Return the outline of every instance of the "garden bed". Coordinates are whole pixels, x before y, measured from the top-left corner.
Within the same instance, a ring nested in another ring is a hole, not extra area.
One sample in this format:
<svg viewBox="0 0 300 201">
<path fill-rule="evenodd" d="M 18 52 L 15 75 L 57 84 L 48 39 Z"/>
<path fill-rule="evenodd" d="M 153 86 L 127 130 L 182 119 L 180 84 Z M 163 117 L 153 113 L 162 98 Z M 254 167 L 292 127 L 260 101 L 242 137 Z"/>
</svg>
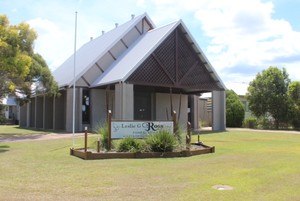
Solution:
<svg viewBox="0 0 300 201">
<path fill-rule="evenodd" d="M 71 148 L 70 151 L 70 155 L 72 155 L 86 160 L 101 159 L 113 159 L 138 158 L 142 159 L 143 158 L 163 158 L 184 157 L 188 157 L 202 154 L 213 153 L 215 152 L 215 146 L 211 147 L 203 144 L 204 143 L 192 143 L 190 149 L 180 150 L 181 151 L 163 152 L 112 152 L 114 151 L 106 152 L 98 152 L 94 150 L 87 149 L 87 151 L 86 152 L 84 148 L 76 149 Z"/>
</svg>

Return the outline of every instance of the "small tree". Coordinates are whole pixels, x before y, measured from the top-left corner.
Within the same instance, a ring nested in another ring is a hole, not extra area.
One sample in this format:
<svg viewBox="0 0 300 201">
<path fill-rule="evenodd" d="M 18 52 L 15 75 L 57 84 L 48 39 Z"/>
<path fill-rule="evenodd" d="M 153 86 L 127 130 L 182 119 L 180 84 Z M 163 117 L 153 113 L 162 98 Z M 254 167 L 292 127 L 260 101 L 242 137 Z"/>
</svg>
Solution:
<svg viewBox="0 0 300 201">
<path fill-rule="evenodd" d="M 262 73 L 258 73 L 253 81 L 249 83 L 248 92 L 246 95 L 246 97 L 249 102 L 249 107 L 253 114 L 257 117 L 264 117 L 270 114 L 274 118 L 275 126 L 278 130 L 280 123 L 288 123 L 288 118 L 290 103 L 287 93 L 290 80 L 286 71 L 284 68 L 281 70 L 276 67 L 271 66 L 267 70 L 263 70 Z"/>
<path fill-rule="evenodd" d="M 34 42 L 37 37 L 37 34 L 27 23 L 23 22 L 17 25 L 10 25 L 8 18 L 4 15 L 0 15 L 0 99 L 4 97 L 5 95 L 17 92 L 24 95 L 24 97 L 29 98 L 35 93 L 51 94 L 55 94 L 58 92 L 58 88 L 57 84 L 53 78 L 47 65 L 42 56 L 34 52 Z M 40 91 L 32 91 L 32 85 L 40 86 Z"/>
<path fill-rule="evenodd" d="M 241 127 L 244 119 L 245 113 L 245 111 L 241 102 L 237 94 L 232 90 L 227 90 L 226 93 L 226 126 L 231 127 Z"/>
<path fill-rule="evenodd" d="M 291 113 L 290 118 L 291 116 L 291 122 L 294 128 L 296 129 L 300 129 L 300 82 L 298 81 L 293 81 L 295 82 L 291 82 L 288 88 L 288 94 L 291 101 Z"/>
</svg>

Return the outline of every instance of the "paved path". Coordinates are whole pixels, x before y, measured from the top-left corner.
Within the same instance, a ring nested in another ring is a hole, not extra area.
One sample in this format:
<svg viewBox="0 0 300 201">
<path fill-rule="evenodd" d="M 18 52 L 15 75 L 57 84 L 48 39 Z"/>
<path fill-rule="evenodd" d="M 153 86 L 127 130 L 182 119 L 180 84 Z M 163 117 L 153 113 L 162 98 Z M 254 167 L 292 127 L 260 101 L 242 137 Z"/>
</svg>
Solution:
<svg viewBox="0 0 300 201">
<path fill-rule="evenodd" d="M 48 140 L 55 139 L 72 138 L 74 134 L 70 133 L 51 133 L 49 134 L 39 134 L 21 135 L 4 135 L 0 136 L 0 142 L 10 142 L 27 141 L 31 141 Z M 74 136 L 75 137 L 83 136 L 85 134 L 83 133 L 75 133 Z"/>
<path fill-rule="evenodd" d="M 300 134 L 300 131 L 286 130 L 267 130 L 257 129 L 241 128 L 228 128 L 226 129 L 230 131 L 231 130 L 235 131 L 234 130 L 248 131 L 259 132 L 269 132 L 284 133 L 299 134 Z"/>
</svg>

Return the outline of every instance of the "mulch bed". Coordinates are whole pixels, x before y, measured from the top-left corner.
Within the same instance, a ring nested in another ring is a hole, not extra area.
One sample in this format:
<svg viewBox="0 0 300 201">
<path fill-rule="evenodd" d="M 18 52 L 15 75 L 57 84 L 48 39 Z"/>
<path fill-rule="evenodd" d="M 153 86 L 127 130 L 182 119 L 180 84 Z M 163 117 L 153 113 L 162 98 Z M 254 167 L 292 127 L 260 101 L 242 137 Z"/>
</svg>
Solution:
<svg viewBox="0 0 300 201">
<path fill-rule="evenodd" d="M 72 155 L 80 158 L 85 160 L 104 159 L 113 159 L 120 158 L 118 159 L 143 158 L 165 158 L 184 157 L 188 157 L 202 154 L 213 153 L 215 152 L 215 146 L 211 147 L 203 144 L 204 143 L 192 143 L 190 149 L 180 150 L 181 151 L 165 152 L 113 152 L 115 151 L 107 152 L 97 152 L 94 150 L 87 149 L 87 151 L 86 152 L 83 148 L 77 149 L 70 148 L 70 155 Z"/>
</svg>

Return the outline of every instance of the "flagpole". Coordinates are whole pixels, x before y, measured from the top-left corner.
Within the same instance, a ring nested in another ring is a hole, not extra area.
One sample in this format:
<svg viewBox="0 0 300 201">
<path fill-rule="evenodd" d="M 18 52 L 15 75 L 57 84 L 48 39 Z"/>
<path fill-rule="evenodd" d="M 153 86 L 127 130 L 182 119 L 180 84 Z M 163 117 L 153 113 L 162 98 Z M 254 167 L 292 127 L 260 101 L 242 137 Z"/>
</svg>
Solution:
<svg viewBox="0 0 300 201">
<path fill-rule="evenodd" d="M 75 13 L 75 28 L 74 51 L 74 63 L 73 68 L 74 66 L 73 71 L 73 118 L 72 135 L 73 133 L 72 139 L 73 143 L 72 145 L 74 149 L 75 140 L 74 142 L 75 138 L 75 114 L 76 104 L 75 106 L 76 102 L 76 89 L 75 91 L 76 85 L 75 87 L 76 83 L 76 79 L 75 81 L 76 75 L 76 50 L 77 34 L 77 10 Z"/>
</svg>

